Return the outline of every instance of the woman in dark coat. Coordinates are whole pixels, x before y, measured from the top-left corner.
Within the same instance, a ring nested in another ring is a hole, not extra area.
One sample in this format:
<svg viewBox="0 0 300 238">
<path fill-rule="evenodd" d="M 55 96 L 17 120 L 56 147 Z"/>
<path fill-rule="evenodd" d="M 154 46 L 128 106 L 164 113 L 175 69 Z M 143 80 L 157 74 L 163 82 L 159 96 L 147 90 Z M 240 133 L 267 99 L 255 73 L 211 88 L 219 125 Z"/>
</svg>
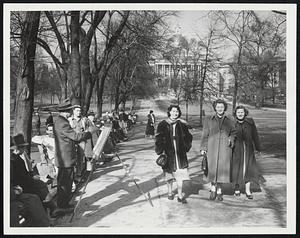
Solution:
<svg viewBox="0 0 300 238">
<path fill-rule="evenodd" d="M 232 181 L 235 186 L 235 191 L 234 195 L 239 196 L 240 194 L 240 185 L 245 183 L 245 189 L 246 195 L 248 199 L 253 199 L 250 189 L 250 182 L 258 182 L 258 173 L 254 151 L 254 150 L 261 151 L 261 148 L 258 133 L 253 119 L 247 117 L 249 111 L 243 106 L 237 106 L 234 113 L 236 120 L 235 126 L 237 131 L 237 136 L 233 152 L 232 165 Z"/>
<path fill-rule="evenodd" d="M 232 148 L 234 147 L 234 143 L 236 132 L 234 125 L 234 121 L 228 117 L 225 113 L 227 107 L 227 103 L 219 98 L 213 103 L 213 107 L 216 112 L 216 114 L 207 118 L 204 122 L 204 126 L 200 146 L 201 154 L 207 153 L 208 170 L 208 174 L 207 178 L 211 183 L 210 200 L 215 200 L 216 198 L 220 201 L 224 200 L 223 199 L 222 192 L 222 183 L 230 183 L 230 164 L 232 156 Z"/>
<path fill-rule="evenodd" d="M 147 116 L 148 119 L 146 128 L 145 137 L 148 136 L 150 136 L 151 139 L 154 135 L 154 131 L 155 129 L 154 127 L 155 121 L 155 117 L 153 113 L 153 110 L 150 110 L 149 114 Z"/>
<path fill-rule="evenodd" d="M 181 115 L 180 107 L 175 105 L 171 105 L 168 109 L 167 113 L 168 115 L 168 119 L 162 121 L 158 124 L 156 138 L 155 146 L 155 150 L 158 155 L 165 153 L 168 159 L 166 166 L 162 168 L 164 172 L 166 183 L 167 181 L 168 193 L 168 199 L 173 201 L 174 195 L 172 189 L 173 181 L 175 177 L 177 185 L 178 193 L 178 202 L 187 203 L 186 199 L 183 195 L 182 190 L 183 180 L 189 180 L 188 169 L 187 171 L 188 166 L 187 153 L 190 149 L 192 145 L 192 140 L 193 138 L 188 129 L 187 123 L 183 120 L 179 119 Z"/>
</svg>

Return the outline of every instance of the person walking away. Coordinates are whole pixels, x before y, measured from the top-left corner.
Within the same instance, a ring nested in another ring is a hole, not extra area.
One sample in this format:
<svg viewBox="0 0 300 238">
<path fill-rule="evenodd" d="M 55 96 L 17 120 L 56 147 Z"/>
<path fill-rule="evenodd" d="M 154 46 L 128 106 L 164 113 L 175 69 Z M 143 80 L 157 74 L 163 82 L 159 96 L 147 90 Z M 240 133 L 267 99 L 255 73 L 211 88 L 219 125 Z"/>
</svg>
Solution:
<svg viewBox="0 0 300 238">
<path fill-rule="evenodd" d="M 157 131 L 155 145 L 155 152 L 159 155 L 163 154 L 163 153 L 167 155 L 167 162 L 166 166 L 162 167 L 164 174 L 165 180 L 167 184 L 168 192 L 168 200 L 174 200 L 173 185 L 172 187 L 174 178 L 177 184 L 178 196 L 177 200 L 181 203 L 187 203 L 186 197 L 184 195 L 182 191 L 183 189 L 183 180 L 189 180 L 188 167 L 187 153 L 190 149 L 192 145 L 192 140 L 193 138 L 188 129 L 187 123 L 183 120 L 180 119 L 181 113 L 180 107 L 176 105 L 170 105 L 167 111 L 168 118 L 160 122 L 157 127 Z"/>
<path fill-rule="evenodd" d="M 150 138 L 153 138 L 154 136 L 155 127 L 154 129 L 155 122 L 155 115 L 153 114 L 153 110 L 150 110 L 149 114 L 147 116 L 148 119 L 146 128 L 145 137 L 150 136 Z"/>
<path fill-rule="evenodd" d="M 46 126 L 49 125 L 53 125 L 53 117 L 51 111 L 49 111 L 49 115 L 46 120 Z"/>
<path fill-rule="evenodd" d="M 261 147 L 259 137 L 255 123 L 253 119 L 248 116 L 248 111 L 245 107 L 240 105 L 236 107 L 234 114 L 236 120 L 235 127 L 237 131 L 237 135 L 233 151 L 232 164 L 232 182 L 235 186 L 234 193 L 235 196 L 240 196 L 240 189 L 242 184 L 245 184 L 245 194 L 248 199 L 253 199 L 253 196 L 251 192 L 250 187 L 251 182 L 254 182 L 258 183 L 259 177 L 256 161 L 255 154 L 255 150 L 261 153 Z"/>
<path fill-rule="evenodd" d="M 38 110 L 35 114 L 35 122 L 36 134 L 39 135 L 41 134 L 40 129 L 41 125 L 41 121 L 40 116 Z"/>
<path fill-rule="evenodd" d="M 75 144 L 85 140 L 91 138 L 92 134 L 88 131 L 86 132 L 82 131 L 82 132 L 75 131 L 70 125 L 68 119 L 71 115 L 72 106 L 68 100 L 67 100 L 62 103 L 58 106 L 59 115 L 54 123 L 55 152 L 55 163 L 58 168 L 57 186 L 58 186 L 57 204 L 59 208 L 75 208 L 69 203 L 72 197 L 72 186 L 74 179 L 74 170 L 76 163 L 76 153 Z"/>
<path fill-rule="evenodd" d="M 233 120 L 228 117 L 225 113 L 227 108 L 227 104 L 223 99 L 218 99 L 213 102 L 213 107 L 216 113 L 205 120 L 200 145 L 200 151 L 201 155 L 207 152 L 208 168 L 208 173 L 207 178 L 211 183 L 210 195 L 209 199 L 223 201 L 222 183 L 230 183 L 230 163 L 232 155 L 232 150 L 234 146 L 235 136 L 236 138 L 236 132 Z"/>
</svg>

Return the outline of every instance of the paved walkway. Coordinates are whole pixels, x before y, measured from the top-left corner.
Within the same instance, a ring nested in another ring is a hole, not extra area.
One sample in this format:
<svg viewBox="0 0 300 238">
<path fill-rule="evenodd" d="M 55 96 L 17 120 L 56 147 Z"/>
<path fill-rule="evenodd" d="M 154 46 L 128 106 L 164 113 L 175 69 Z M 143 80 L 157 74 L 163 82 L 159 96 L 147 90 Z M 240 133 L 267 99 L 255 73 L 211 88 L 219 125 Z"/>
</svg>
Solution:
<svg viewBox="0 0 300 238">
<path fill-rule="evenodd" d="M 243 195 L 239 198 L 232 196 L 229 189 L 225 193 L 223 202 L 209 201 L 208 183 L 204 181 L 200 166 L 199 151 L 199 146 L 201 131 L 197 129 L 191 131 L 194 137 L 192 150 L 188 153 L 190 165 L 191 181 L 187 182 L 185 191 L 188 196 L 188 204 L 177 203 L 177 197 L 172 201 L 167 200 L 167 190 L 162 175 L 162 170 L 155 164 L 156 155 L 154 151 L 154 140 L 144 137 L 145 123 L 138 123 L 135 127 L 130 140 L 119 144 L 119 156 L 125 163 L 143 191 L 151 194 L 154 208 L 148 203 L 132 181 L 127 177 L 121 163 L 116 159 L 96 169 L 88 186 L 72 223 L 69 222 L 70 217 L 67 216 L 56 221 L 55 227 L 90 227 L 124 229 L 134 232 L 142 228 L 147 232 L 152 233 L 163 232 L 165 228 L 175 229 L 180 228 L 190 228 L 185 230 L 186 234 L 196 229 L 208 227 L 215 227 L 217 232 L 217 228 L 240 227 L 248 228 L 253 227 L 257 228 L 268 227 L 286 227 L 286 187 L 285 160 L 275 158 L 270 155 L 264 154 L 265 159 L 258 161 L 266 181 L 261 187 L 255 185 L 254 200 L 249 200 Z M 138 112 L 139 121 L 146 121 L 146 116 L 150 109 L 154 110 L 158 120 L 165 118 L 165 112 L 161 112 L 153 101 L 142 101 L 141 108 Z M 75 201 L 79 199 L 79 194 L 75 197 Z"/>
</svg>

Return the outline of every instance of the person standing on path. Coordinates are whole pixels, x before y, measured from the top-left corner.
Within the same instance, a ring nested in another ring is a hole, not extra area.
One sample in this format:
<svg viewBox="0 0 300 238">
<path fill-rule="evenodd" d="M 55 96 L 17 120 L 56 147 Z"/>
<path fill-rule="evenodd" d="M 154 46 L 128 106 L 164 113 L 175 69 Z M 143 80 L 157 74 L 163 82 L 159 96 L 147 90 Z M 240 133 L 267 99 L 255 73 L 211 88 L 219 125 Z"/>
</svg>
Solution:
<svg viewBox="0 0 300 238">
<path fill-rule="evenodd" d="M 72 184 L 74 180 L 74 170 L 76 163 L 76 157 L 75 142 L 79 142 L 91 138 L 91 132 L 76 132 L 70 125 L 68 119 L 71 115 L 72 105 L 67 101 L 66 101 L 59 105 L 58 110 L 60 113 L 55 122 L 54 123 L 55 152 L 55 163 L 58 168 L 57 185 L 58 189 L 57 200 L 57 206 L 60 208 L 73 208 L 69 203 L 72 197 Z"/>
<path fill-rule="evenodd" d="M 45 125 L 46 123 L 46 127 L 49 125 L 53 125 L 53 117 L 51 111 L 49 111 L 49 115 L 46 120 Z"/>
<path fill-rule="evenodd" d="M 41 121 L 39 112 L 38 110 L 35 114 L 35 126 L 37 135 L 40 135 L 41 134 L 40 129 L 41 125 Z"/>
<path fill-rule="evenodd" d="M 168 192 L 168 200 L 174 200 L 174 194 L 172 188 L 174 178 L 177 184 L 178 194 L 178 202 L 187 203 L 186 199 L 183 194 L 182 189 L 184 180 L 189 180 L 188 167 L 187 152 L 191 149 L 192 143 L 193 138 L 188 129 L 187 123 L 183 120 L 179 119 L 181 115 L 180 107 L 175 105 L 170 105 L 167 112 L 168 119 L 162 121 L 158 124 L 156 137 L 155 148 L 155 152 L 159 155 L 165 153 L 167 156 L 167 163 L 165 167 L 162 167 L 167 184 Z"/>
<path fill-rule="evenodd" d="M 82 116 L 81 113 L 81 106 L 79 105 L 74 105 L 73 108 L 73 112 L 72 116 L 68 118 L 71 127 L 77 132 L 83 132 L 87 130 L 88 126 L 88 120 L 87 118 Z M 85 162 L 85 155 L 84 151 L 85 151 L 86 142 L 87 141 L 83 140 L 78 143 L 76 143 L 76 151 L 77 161 L 76 165 L 75 182 L 79 182 L 81 177 L 83 174 L 85 170 L 86 165 Z"/>
<path fill-rule="evenodd" d="M 207 153 L 208 167 L 208 174 L 207 178 L 211 183 L 210 200 L 215 200 L 216 198 L 220 201 L 223 201 L 222 187 L 222 183 L 230 183 L 230 164 L 232 156 L 232 150 L 234 146 L 235 136 L 236 138 L 236 132 L 233 120 L 230 119 L 225 113 L 227 108 L 227 104 L 224 100 L 218 99 L 213 102 L 213 107 L 216 113 L 216 114 L 207 118 L 204 122 L 203 132 L 200 144 L 200 151 L 202 155 Z"/>
<path fill-rule="evenodd" d="M 260 154 L 261 148 L 260 141 L 255 123 L 253 119 L 248 117 L 248 110 L 243 106 L 237 106 L 234 113 L 236 120 L 235 127 L 237 131 L 237 137 L 235 142 L 235 146 L 233 150 L 232 165 L 232 182 L 235 186 L 234 196 L 240 196 L 240 185 L 245 183 L 245 191 L 247 199 L 253 199 L 253 196 L 250 190 L 250 182 L 254 182 L 258 183 L 259 177 L 255 156 L 254 150 L 257 150 Z"/>
<path fill-rule="evenodd" d="M 151 139 L 154 135 L 155 127 L 154 129 L 155 121 L 155 116 L 153 112 L 153 110 L 150 110 L 149 114 L 147 116 L 148 119 L 145 133 L 145 137 L 150 136 Z"/>
</svg>

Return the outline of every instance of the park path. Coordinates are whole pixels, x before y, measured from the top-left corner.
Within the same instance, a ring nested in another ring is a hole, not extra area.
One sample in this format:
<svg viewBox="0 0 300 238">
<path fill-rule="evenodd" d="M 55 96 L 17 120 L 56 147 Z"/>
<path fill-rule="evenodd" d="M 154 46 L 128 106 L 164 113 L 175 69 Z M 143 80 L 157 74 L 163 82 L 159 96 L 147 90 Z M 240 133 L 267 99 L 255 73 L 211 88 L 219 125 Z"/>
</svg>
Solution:
<svg viewBox="0 0 300 238">
<path fill-rule="evenodd" d="M 102 167 L 98 167 L 94 173 L 87 187 L 73 221 L 69 222 L 70 217 L 66 216 L 57 220 L 55 226 L 60 227 L 84 227 L 113 228 L 112 232 L 120 230 L 134 233 L 140 230 L 147 233 L 157 233 L 172 232 L 172 229 L 182 228 L 186 233 L 195 232 L 200 228 L 226 228 L 239 227 L 243 228 L 286 227 L 286 188 L 285 161 L 281 158 L 276 158 L 270 154 L 264 154 L 265 159 L 257 160 L 266 181 L 261 187 L 254 187 L 254 200 L 249 200 L 243 195 L 239 198 L 232 196 L 229 189 L 225 190 L 224 202 L 209 201 L 208 183 L 203 178 L 200 165 L 199 152 L 199 147 L 201 132 L 200 128 L 191 130 L 194 137 L 192 150 L 188 153 L 191 181 L 186 183 L 187 204 L 178 203 L 176 198 L 172 201 L 167 200 L 167 190 L 162 175 L 162 170 L 155 164 L 156 155 L 154 151 L 154 140 L 144 137 L 146 122 L 146 116 L 151 108 L 153 109 L 158 121 L 162 120 L 166 115 L 165 111 L 160 111 L 154 100 L 142 100 L 138 113 L 140 122 L 134 127 L 130 140 L 119 144 L 118 148 L 120 157 L 128 167 L 143 191 L 150 193 L 154 207 L 150 205 L 131 180 L 127 177 L 120 161 L 116 158 Z M 76 202 L 79 197 L 79 193 L 75 197 Z"/>
</svg>

